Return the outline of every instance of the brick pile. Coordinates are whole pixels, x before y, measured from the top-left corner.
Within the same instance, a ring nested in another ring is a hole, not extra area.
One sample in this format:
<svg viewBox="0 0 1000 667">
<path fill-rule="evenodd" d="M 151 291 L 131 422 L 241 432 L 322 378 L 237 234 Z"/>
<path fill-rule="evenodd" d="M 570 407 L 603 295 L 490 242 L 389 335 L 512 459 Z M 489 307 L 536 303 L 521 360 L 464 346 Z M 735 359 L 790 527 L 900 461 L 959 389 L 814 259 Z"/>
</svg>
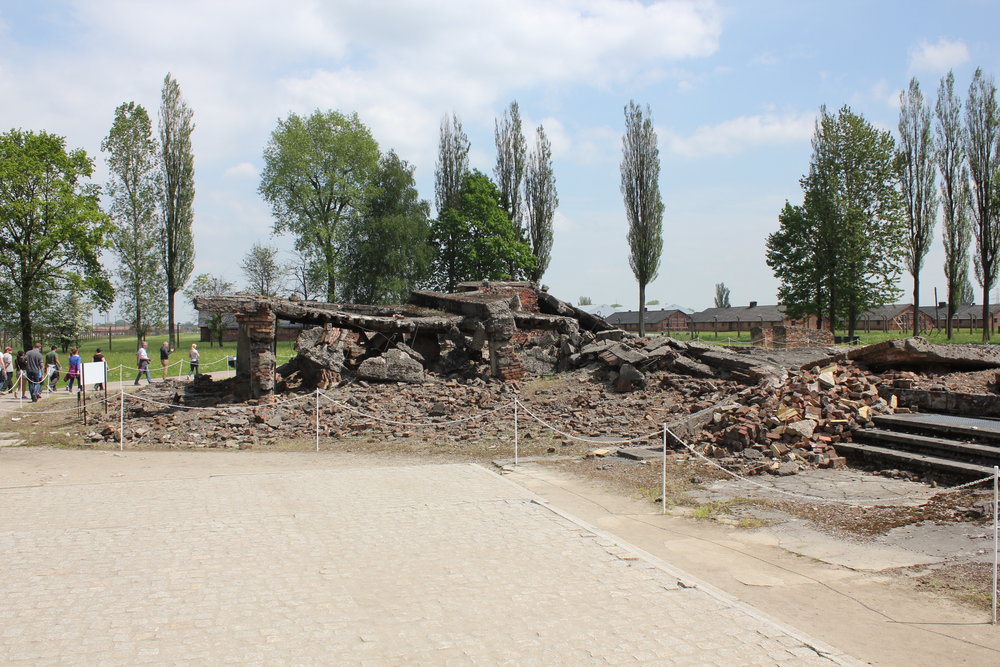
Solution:
<svg viewBox="0 0 1000 667">
<path fill-rule="evenodd" d="M 880 397 L 877 386 L 883 380 L 849 363 L 791 372 L 783 382 L 775 378 L 743 391 L 734 403 L 718 408 L 702 432 L 698 442 L 704 453 L 732 464 L 745 464 L 751 473 L 768 472 L 794 475 L 802 466 L 843 467 L 847 461 L 835 451 L 837 442 L 852 440 L 853 431 L 871 425 L 872 415 L 896 412 L 896 404 Z"/>
</svg>

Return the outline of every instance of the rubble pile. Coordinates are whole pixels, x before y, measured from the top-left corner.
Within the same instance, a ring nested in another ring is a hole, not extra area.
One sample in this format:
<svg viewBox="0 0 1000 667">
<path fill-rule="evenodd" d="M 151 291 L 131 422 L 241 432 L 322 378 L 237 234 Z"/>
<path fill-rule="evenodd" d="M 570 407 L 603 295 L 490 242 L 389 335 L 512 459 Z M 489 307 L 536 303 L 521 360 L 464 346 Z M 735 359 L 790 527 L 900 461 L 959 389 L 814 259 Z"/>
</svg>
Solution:
<svg viewBox="0 0 1000 667">
<path fill-rule="evenodd" d="M 745 466 L 748 473 L 795 474 L 802 466 L 843 467 L 847 460 L 836 452 L 836 442 L 851 441 L 853 430 L 871 426 L 872 415 L 901 411 L 894 399 L 886 400 L 879 395 L 878 384 L 888 381 L 909 381 L 907 377 L 878 377 L 848 362 L 792 372 L 782 381 L 775 379 L 763 382 L 738 394 L 735 402 L 717 408 L 701 433 L 698 444 L 704 454 L 720 459 L 720 463 Z"/>
</svg>

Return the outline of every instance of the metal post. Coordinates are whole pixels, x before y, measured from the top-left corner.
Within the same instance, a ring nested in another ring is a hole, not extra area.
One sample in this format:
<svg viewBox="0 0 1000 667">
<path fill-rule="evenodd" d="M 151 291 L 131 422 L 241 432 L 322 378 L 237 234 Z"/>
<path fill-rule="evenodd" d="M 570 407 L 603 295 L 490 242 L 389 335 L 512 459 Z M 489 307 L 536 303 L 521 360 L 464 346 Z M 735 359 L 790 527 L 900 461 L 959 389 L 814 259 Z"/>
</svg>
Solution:
<svg viewBox="0 0 1000 667">
<path fill-rule="evenodd" d="M 667 449 L 667 424 L 663 423 L 662 444 L 662 476 L 661 499 L 661 513 L 666 515 L 666 485 L 667 475 L 666 471 Z"/>
<path fill-rule="evenodd" d="M 319 452 L 319 400 L 320 396 L 319 389 L 318 387 L 315 391 L 315 431 L 316 447 L 316 451 Z"/>
<path fill-rule="evenodd" d="M 515 396 L 514 401 L 514 464 L 518 465 L 519 432 L 518 419 L 518 400 Z"/>
<path fill-rule="evenodd" d="M 994 466 L 994 488 L 993 503 L 994 537 L 993 583 L 992 600 L 992 624 L 996 625 L 997 621 L 998 570 L 998 549 L 1000 549 L 998 542 L 998 487 L 1000 487 L 1000 466 Z"/>
<path fill-rule="evenodd" d="M 120 385 L 120 424 L 119 433 L 120 447 L 120 451 L 123 451 L 123 435 L 124 413 L 124 390 Z"/>
</svg>

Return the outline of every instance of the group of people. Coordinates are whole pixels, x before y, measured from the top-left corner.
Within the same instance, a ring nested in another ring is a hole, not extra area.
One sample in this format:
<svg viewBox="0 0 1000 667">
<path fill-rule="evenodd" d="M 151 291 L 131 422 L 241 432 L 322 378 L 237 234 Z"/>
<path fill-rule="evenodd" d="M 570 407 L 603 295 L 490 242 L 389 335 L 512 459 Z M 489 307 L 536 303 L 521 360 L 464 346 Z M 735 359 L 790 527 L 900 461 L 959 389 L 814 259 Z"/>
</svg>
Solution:
<svg viewBox="0 0 1000 667">
<path fill-rule="evenodd" d="M 36 402 L 41 398 L 43 388 L 47 387 L 50 392 L 56 391 L 63 369 L 57 348 L 54 344 L 44 356 L 41 343 L 36 343 L 31 350 L 14 352 L 8 345 L 0 357 L 0 393 L 11 391 L 16 396 Z M 75 383 L 78 392 L 82 390 L 82 360 L 77 347 L 71 347 L 65 374 L 66 391 L 72 392 Z M 149 366 L 148 342 L 143 341 L 137 351 L 138 373 L 133 384 L 137 385 L 144 374 L 148 383 L 152 383 Z M 189 352 L 189 369 L 188 378 L 200 376 L 200 355 L 196 344 L 192 342 Z M 170 354 L 175 351 L 165 341 L 159 350 L 163 379 L 166 380 Z M 103 348 L 98 347 L 93 356 L 93 362 L 105 362 Z M 93 389 L 104 390 L 104 383 L 96 383 Z"/>
<path fill-rule="evenodd" d="M 51 346 L 50 351 L 43 356 L 41 343 L 35 343 L 32 349 L 26 351 L 18 351 L 15 358 L 11 347 L 6 347 L 0 359 L 0 391 L 12 391 L 23 399 L 31 399 L 34 403 L 41 398 L 42 389 L 47 386 L 50 392 L 57 391 L 62 369 L 57 346 Z M 72 392 L 75 383 L 78 392 L 82 390 L 82 361 L 77 347 L 71 347 L 65 377 L 67 392 Z M 93 361 L 104 362 L 104 357 L 102 348 L 97 348 Z M 95 389 L 102 389 L 102 385 L 95 385 Z"/>
<path fill-rule="evenodd" d="M 149 369 L 150 360 L 148 350 L 148 341 L 142 341 L 136 355 L 137 360 L 138 372 L 134 381 L 134 385 L 139 385 L 140 379 L 145 376 L 147 384 L 151 384 L 151 377 Z M 189 354 L 189 371 L 188 378 L 199 376 L 200 354 L 195 343 L 191 343 Z M 175 350 L 169 347 L 168 342 L 164 341 L 159 351 L 163 380 L 166 381 L 169 364 L 169 357 Z"/>
</svg>

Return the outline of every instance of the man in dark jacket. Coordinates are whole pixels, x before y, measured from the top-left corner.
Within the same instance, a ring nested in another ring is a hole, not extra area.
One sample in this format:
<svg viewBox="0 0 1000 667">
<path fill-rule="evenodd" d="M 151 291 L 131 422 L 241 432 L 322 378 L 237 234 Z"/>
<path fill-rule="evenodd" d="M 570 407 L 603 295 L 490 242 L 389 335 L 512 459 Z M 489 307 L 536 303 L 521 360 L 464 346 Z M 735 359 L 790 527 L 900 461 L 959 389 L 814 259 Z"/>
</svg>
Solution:
<svg viewBox="0 0 1000 667">
<path fill-rule="evenodd" d="M 34 345 L 33 349 L 26 353 L 25 358 L 27 368 L 26 373 L 29 381 L 30 389 L 30 394 L 32 402 L 38 401 L 41 395 L 42 383 L 42 375 L 45 361 L 41 351 L 42 344 L 39 342 Z"/>
</svg>

